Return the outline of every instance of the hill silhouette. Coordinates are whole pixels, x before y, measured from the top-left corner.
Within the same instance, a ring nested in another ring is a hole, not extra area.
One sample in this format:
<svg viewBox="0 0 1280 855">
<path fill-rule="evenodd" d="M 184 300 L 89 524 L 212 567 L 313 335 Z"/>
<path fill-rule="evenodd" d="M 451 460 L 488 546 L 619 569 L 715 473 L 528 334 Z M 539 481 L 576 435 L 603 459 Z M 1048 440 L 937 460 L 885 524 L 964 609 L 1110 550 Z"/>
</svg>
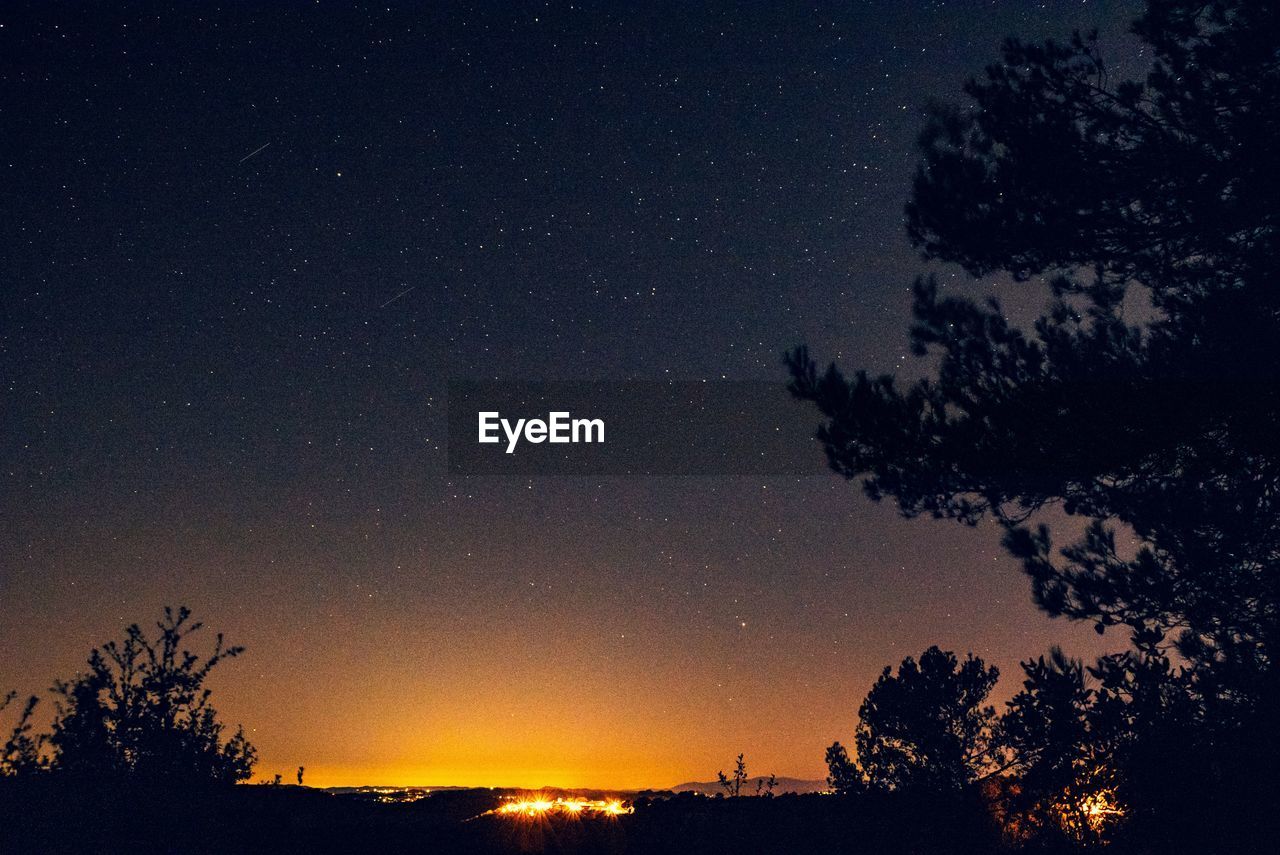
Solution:
<svg viewBox="0 0 1280 855">
<path fill-rule="evenodd" d="M 773 791 L 777 796 L 785 793 L 804 794 L 820 793 L 829 789 L 827 782 L 823 780 L 804 779 L 787 777 L 776 777 Z M 707 796 L 723 795 L 724 791 L 719 781 L 691 782 L 679 783 L 669 789 L 674 793 L 696 793 Z M 746 779 L 742 791 L 747 794 L 754 794 L 758 786 L 763 786 L 768 781 L 768 776 L 754 776 Z"/>
</svg>

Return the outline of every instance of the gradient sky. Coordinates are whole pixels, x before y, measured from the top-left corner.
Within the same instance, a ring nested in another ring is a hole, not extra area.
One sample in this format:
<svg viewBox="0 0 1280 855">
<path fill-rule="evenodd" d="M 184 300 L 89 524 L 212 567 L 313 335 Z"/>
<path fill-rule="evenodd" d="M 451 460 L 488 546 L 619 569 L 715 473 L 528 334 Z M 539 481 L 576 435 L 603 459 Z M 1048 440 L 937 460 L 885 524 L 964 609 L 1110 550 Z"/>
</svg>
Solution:
<svg viewBox="0 0 1280 855">
<path fill-rule="evenodd" d="M 1084 656 L 1124 641 L 1041 616 L 993 527 L 902 520 L 838 478 L 456 478 L 445 472 L 442 399 L 447 378 L 775 379 L 784 394 L 780 353 L 801 342 L 846 365 L 919 374 L 907 352 L 908 285 L 919 268 L 901 222 L 923 110 L 994 58 L 1003 35 L 1043 38 L 1097 25 L 1119 65 L 1140 61 L 1124 33 L 1135 3 L 1067 2 L 716 4 L 431 4 L 5 4 L 0 20 L 0 690 L 38 691 L 81 666 L 91 647 L 179 602 L 250 650 L 215 677 L 217 706 L 260 747 L 259 778 L 307 765 L 307 783 L 658 786 L 712 778 L 742 750 L 751 772 L 822 778 L 824 746 L 852 739 L 858 705 L 880 668 L 935 643 L 999 664 L 1004 698 L 1017 687 L 1017 662 L 1057 642 Z M 1037 309 L 1041 293 L 950 276 L 952 287 L 1000 293 L 1017 314 Z"/>
</svg>

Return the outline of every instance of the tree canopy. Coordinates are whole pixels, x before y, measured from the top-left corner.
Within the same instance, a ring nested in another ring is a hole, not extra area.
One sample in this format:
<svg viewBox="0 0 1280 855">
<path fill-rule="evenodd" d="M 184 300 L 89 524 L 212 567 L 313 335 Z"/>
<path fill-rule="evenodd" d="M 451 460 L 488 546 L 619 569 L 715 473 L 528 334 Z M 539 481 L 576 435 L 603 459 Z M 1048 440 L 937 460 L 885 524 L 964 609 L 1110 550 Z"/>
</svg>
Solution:
<svg viewBox="0 0 1280 855">
<path fill-rule="evenodd" d="M 823 418 L 818 434 L 832 468 L 877 500 L 892 498 L 905 516 L 930 515 L 972 525 L 992 517 L 1004 527 L 1004 543 L 1029 575 L 1034 599 L 1048 614 L 1128 630 L 1133 648 L 1084 667 L 1059 655 L 1023 664 L 1028 680 L 1004 717 L 1000 733 L 1029 799 L 1079 812 L 1088 825 L 1113 793 L 1129 807 L 1125 826 L 1145 844 L 1214 841 L 1257 831 L 1258 808 L 1274 800 L 1280 712 L 1280 441 L 1280 117 L 1280 5 L 1260 0 L 1150 0 L 1133 28 L 1152 64 L 1141 79 L 1116 80 L 1094 34 L 1035 45 L 1008 39 L 1001 60 L 966 85 L 967 103 L 936 108 L 921 137 L 922 157 L 906 212 L 908 236 L 930 264 L 958 266 L 978 280 L 1009 279 L 1041 294 L 1045 308 L 1031 326 L 1018 326 L 997 300 L 973 300 L 928 273 L 915 280 L 911 347 L 936 365 L 926 380 L 904 385 L 889 377 L 820 366 L 804 347 L 788 354 L 792 394 L 815 403 Z M 1085 521 L 1082 537 L 1057 545 L 1040 512 L 1052 507 Z"/>
<path fill-rule="evenodd" d="M 887 666 L 860 706 L 856 743 L 861 766 L 871 786 L 883 789 L 918 788 L 960 791 L 990 771 L 993 747 L 991 737 L 996 711 L 985 702 L 998 677 L 998 669 L 971 655 L 961 662 L 951 653 L 932 646 L 917 661 L 909 656 L 900 663 L 896 674 Z"/>
<path fill-rule="evenodd" d="M 1252 705 L 1273 666 L 1280 609 L 1280 506 L 1280 384 L 1280 291 L 1275 287 L 1280 211 L 1280 63 L 1280 8 L 1271 3 L 1153 0 L 1133 31 L 1148 44 L 1154 63 L 1144 80 L 1113 81 L 1093 36 L 1037 45 L 1008 40 L 1002 60 L 967 85 L 968 106 L 938 109 L 921 138 L 923 155 L 907 211 L 909 235 L 927 259 L 959 265 L 975 276 L 1003 275 L 1044 289 L 1048 306 L 1030 330 L 1014 326 L 996 301 L 981 303 L 953 294 L 928 275 L 916 281 L 912 347 L 939 360 L 936 376 L 901 389 L 892 377 L 819 367 L 804 348 L 789 354 L 793 393 L 816 403 L 826 420 L 818 432 L 834 470 L 861 481 L 872 498 L 893 497 L 906 515 L 930 514 L 971 523 L 991 514 L 1007 527 L 1006 543 L 1030 574 L 1036 601 L 1049 612 L 1106 626 L 1127 625 L 1140 649 L 1177 647 L 1203 697 Z M 1056 551 L 1047 527 L 1032 525 L 1034 513 L 1052 504 L 1093 521 L 1083 539 Z M 1137 536 L 1136 551 L 1117 545 L 1117 526 Z"/>
</svg>

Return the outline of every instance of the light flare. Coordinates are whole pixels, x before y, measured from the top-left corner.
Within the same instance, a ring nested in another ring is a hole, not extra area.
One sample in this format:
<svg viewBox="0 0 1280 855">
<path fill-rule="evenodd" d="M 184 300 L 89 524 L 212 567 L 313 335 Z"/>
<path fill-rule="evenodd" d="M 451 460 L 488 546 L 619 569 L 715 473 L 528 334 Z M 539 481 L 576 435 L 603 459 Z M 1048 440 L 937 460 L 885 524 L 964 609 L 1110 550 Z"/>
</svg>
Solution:
<svg viewBox="0 0 1280 855">
<path fill-rule="evenodd" d="M 1104 789 L 1084 796 L 1079 803 L 1079 809 L 1091 831 L 1097 834 L 1105 830 L 1108 824 L 1123 816 L 1123 811 L 1116 802 L 1113 790 Z"/>
<path fill-rule="evenodd" d="M 555 815 L 579 816 L 586 815 L 617 816 L 634 813 L 634 808 L 619 799 L 588 799 L 579 797 L 557 798 L 535 797 L 529 798 L 511 797 L 490 813 L 513 818 L 534 818 Z"/>
</svg>

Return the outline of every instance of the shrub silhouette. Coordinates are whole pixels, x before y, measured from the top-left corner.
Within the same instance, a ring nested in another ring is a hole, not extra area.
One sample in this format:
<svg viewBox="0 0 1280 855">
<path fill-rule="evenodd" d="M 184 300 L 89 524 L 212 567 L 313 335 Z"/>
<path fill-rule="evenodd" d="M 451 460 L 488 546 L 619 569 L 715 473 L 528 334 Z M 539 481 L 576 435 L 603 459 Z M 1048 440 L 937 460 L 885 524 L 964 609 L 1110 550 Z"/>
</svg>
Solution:
<svg viewBox="0 0 1280 855">
<path fill-rule="evenodd" d="M 865 790 L 865 783 L 861 772 L 848 755 L 847 749 L 837 740 L 826 750 L 825 761 L 828 768 L 827 784 L 832 791 L 841 795 L 851 795 L 859 793 Z"/>
<path fill-rule="evenodd" d="M 984 703 L 998 678 L 998 669 L 971 655 L 961 664 L 953 654 L 934 647 L 925 651 L 918 662 L 911 657 L 904 658 L 895 676 L 887 666 L 861 705 L 856 740 L 860 764 L 871 786 L 881 789 L 919 789 L 945 792 L 960 791 L 992 770 L 994 709 Z"/>
<path fill-rule="evenodd" d="M 32 716 L 38 704 L 38 698 L 31 695 L 21 707 L 16 721 L 4 743 L 0 747 L 0 777 L 13 777 L 24 776 L 43 769 L 45 765 L 41 756 L 41 749 L 44 739 L 43 735 L 33 735 Z M 11 692 L 0 699 L 0 712 L 4 711 L 17 699 L 16 692 Z"/>
<path fill-rule="evenodd" d="M 717 772 L 718 782 L 728 797 L 735 798 L 740 796 L 744 785 L 748 777 L 744 759 L 744 754 L 740 753 L 736 759 L 734 769 L 731 776 L 727 776 L 723 770 Z"/>
<path fill-rule="evenodd" d="M 49 743 L 53 750 L 52 769 L 65 774 L 99 777 L 124 775 L 136 778 L 231 784 L 249 777 L 257 754 L 240 729 L 227 739 L 205 683 L 209 673 L 223 661 L 238 656 L 244 648 L 226 645 L 220 633 L 210 654 L 202 657 L 185 649 L 186 639 L 203 627 L 184 606 L 176 610 L 166 607 L 153 640 L 136 623 L 128 627 L 121 642 L 111 641 L 91 652 L 86 672 L 54 686 L 59 699 Z"/>
<path fill-rule="evenodd" d="M 1046 840 L 1061 837 L 1074 842 L 1100 843 L 1118 817 L 1116 777 L 1113 767 L 1114 746 L 1104 744 L 1104 732 L 1098 727 L 1095 689 L 1090 688 L 1082 661 L 1070 659 L 1057 647 L 1047 656 L 1021 663 L 1025 676 L 1022 689 L 1009 701 L 998 730 L 999 743 L 1008 752 L 1017 775 L 1016 785 L 1007 793 L 1006 811 L 1020 838 Z"/>
</svg>

